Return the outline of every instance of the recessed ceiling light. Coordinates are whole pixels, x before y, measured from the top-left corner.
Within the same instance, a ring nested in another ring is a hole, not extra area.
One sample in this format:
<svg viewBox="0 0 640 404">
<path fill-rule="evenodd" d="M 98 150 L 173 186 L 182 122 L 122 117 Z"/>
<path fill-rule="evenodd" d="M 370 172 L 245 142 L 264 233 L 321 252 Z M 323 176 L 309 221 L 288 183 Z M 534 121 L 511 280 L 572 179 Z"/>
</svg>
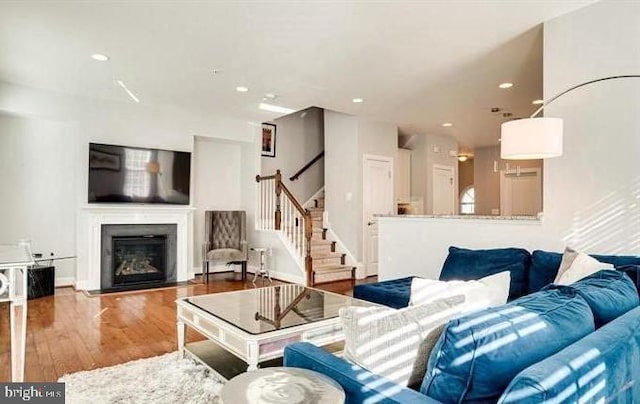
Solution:
<svg viewBox="0 0 640 404">
<path fill-rule="evenodd" d="M 295 112 L 296 112 L 296 110 L 280 106 L 264 103 L 260 103 L 259 105 L 259 109 L 260 109 L 272 112 L 276 112 L 285 114 L 289 114 Z"/>
<path fill-rule="evenodd" d="M 237 86 L 236 89 L 236 91 L 244 93 L 244 92 L 248 92 L 249 90 L 249 88 L 244 86 Z"/>
<path fill-rule="evenodd" d="M 463 162 L 467 161 L 468 160 L 468 156 L 464 155 L 458 155 L 457 157 L 458 161 Z"/>
<path fill-rule="evenodd" d="M 543 104 L 544 102 L 545 101 L 541 99 L 537 99 L 537 100 L 532 101 L 532 104 L 537 105 Z"/>
<path fill-rule="evenodd" d="M 506 82 L 504 83 L 499 84 L 499 88 L 503 89 L 510 88 L 513 86 L 513 83 Z"/>
<path fill-rule="evenodd" d="M 266 93 L 263 98 L 263 100 L 275 100 L 277 97 L 277 95 L 273 93 Z"/>
<path fill-rule="evenodd" d="M 95 53 L 97 54 L 91 54 L 91 58 L 97 61 L 99 61 L 104 62 L 109 60 L 110 58 L 109 56 L 102 54 Z"/>
<path fill-rule="evenodd" d="M 442 123 L 441 126 L 444 127 L 452 127 L 453 125 L 453 124 L 449 122 L 444 122 L 446 123 Z"/>
<path fill-rule="evenodd" d="M 364 99 L 363 101 L 363 98 L 353 98 L 352 101 L 354 103 L 363 103 Z"/>
</svg>

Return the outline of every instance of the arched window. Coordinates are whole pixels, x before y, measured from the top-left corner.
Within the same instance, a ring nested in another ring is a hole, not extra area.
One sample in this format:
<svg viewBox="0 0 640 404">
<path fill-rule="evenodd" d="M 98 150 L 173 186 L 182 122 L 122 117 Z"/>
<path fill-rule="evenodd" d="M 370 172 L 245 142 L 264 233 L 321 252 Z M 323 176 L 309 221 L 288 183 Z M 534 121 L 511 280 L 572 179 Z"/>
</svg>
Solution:
<svg viewBox="0 0 640 404">
<path fill-rule="evenodd" d="M 463 190 L 460 197 L 460 213 L 464 215 L 466 214 L 471 215 L 475 213 L 475 194 L 473 185 L 470 185 Z"/>
</svg>

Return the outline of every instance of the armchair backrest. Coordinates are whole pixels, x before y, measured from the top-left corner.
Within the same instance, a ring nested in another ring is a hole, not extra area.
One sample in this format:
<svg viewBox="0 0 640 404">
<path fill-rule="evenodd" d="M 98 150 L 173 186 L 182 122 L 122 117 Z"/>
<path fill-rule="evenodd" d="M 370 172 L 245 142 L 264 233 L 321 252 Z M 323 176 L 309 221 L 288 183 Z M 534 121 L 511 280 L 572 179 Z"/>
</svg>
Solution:
<svg viewBox="0 0 640 404">
<path fill-rule="evenodd" d="M 243 250 L 243 244 L 246 244 L 246 211 L 205 211 L 205 242 L 207 242 L 211 250 L 226 248 L 230 248 L 239 250 Z"/>
</svg>

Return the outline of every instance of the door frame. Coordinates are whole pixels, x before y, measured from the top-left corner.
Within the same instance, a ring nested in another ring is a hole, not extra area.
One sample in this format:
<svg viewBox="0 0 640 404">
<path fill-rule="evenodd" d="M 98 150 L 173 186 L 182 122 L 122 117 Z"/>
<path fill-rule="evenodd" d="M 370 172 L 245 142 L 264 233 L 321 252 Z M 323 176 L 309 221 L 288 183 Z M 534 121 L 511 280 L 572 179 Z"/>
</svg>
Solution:
<svg viewBox="0 0 640 404">
<path fill-rule="evenodd" d="M 435 175 L 436 169 L 451 171 L 451 177 L 453 182 L 451 187 L 452 199 L 452 213 L 453 215 L 457 214 L 458 210 L 456 204 L 457 199 L 456 182 L 456 174 L 454 166 L 439 164 L 433 164 L 432 169 L 431 177 L 432 182 L 431 193 L 432 191 L 431 202 L 431 213 L 434 214 L 435 200 L 436 193 L 435 192 Z"/>
<path fill-rule="evenodd" d="M 522 168 L 517 171 L 510 171 L 500 170 L 500 215 L 505 216 L 504 208 L 506 205 L 506 200 L 507 196 L 504 191 L 505 189 L 505 183 L 508 175 L 513 175 L 517 176 L 519 171 L 520 174 L 524 173 L 528 174 L 535 173 L 538 180 L 538 184 L 540 191 L 540 200 L 541 212 L 544 208 L 543 203 L 543 195 L 542 172 L 541 168 L 537 167 L 530 168 Z M 512 212 L 508 212 L 511 213 L 507 216 L 512 216 Z"/>
<path fill-rule="evenodd" d="M 390 203 L 393 211 L 393 208 L 395 204 L 394 157 L 369 154 L 362 154 L 362 197 L 361 201 L 362 213 L 361 229 L 362 251 L 362 270 L 364 277 L 372 276 L 378 274 L 370 274 L 368 269 L 366 257 L 368 252 L 367 243 L 367 238 L 368 218 L 364 203 L 364 196 L 366 185 L 366 162 L 372 160 L 385 162 L 389 164 L 391 179 L 390 177 L 391 197 Z"/>
</svg>

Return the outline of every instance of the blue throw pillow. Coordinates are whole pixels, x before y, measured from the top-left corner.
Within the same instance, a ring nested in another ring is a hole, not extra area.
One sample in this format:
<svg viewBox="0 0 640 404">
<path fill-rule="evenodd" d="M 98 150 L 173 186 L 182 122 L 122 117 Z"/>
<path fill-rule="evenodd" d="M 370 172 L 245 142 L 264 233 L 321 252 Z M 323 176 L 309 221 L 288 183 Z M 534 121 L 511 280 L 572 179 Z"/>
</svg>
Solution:
<svg viewBox="0 0 640 404">
<path fill-rule="evenodd" d="M 509 271 L 511 275 L 511 283 L 510 287 L 509 300 L 512 300 L 527 293 L 527 274 L 531 258 L 528 250 L 517 248 L 491 249 L 485 250 L 471 250 L 451 246 L 449 249 L 449 254 L 444 263 L 439 279 L 444 281 L 451 280 L 476 280 L 494 274 L 505 271 Z"/>
<path fill-rule="evenodd" d="M 444 403 L 475 402 L 495 402 L 513 378 L 522 370 L 554 354 L 595 330 L 592 312 L 585 300 L 569 287 L 559 287 L 553 290 L 539 292 L 516 300 L 508 304 L 487 309 L 450 321 L 441 335 L 429 359 L 427 370 L 420 392 Z"/>
<path fill-rule="evenodd" d="M 540 291 L 544 287 L 550 284 L 555 280 L 562 258 L 562 254 L 558 253 L 549 252 L 538 250 L 532 252 L 531 268 L 530 266 L 529 276 L 528 293 L 532 293 Z"/>
<path fill-rule="evenodd" d="M 554 281 L 558 271 L 563 255 L 562 253 L 548 252 L 540 250 L 534 250 L 531 256 L 531 267 L 529 273 L 528 293 L 536 292 Z M 594 258 L 601 262 L 612 264 L 615 268 L 631 265 L 640 265 L 640 256 L 626 256 L 604 255 L 590 255 Z"/>
<path fill-rule="evenodd" d="M 626 266 L 617 267 L 616 269 L 623 272 L 627 274 L 631 280 L 635 283 L 637 291 L 640 295 L 640 265 L 624 265 Z"/>
<path fill-rule="evenodd" d="M 636 287 L 634 283 L 627 274 L 621 271 L 611 270 L 603 270 L 582 279 L 570 285 L 589 305 L 593 313 L 596 329 L 602 326 L 631 310 L 639 305 L 640 301 Z M 544 289 L 549 290 L 560 287 L 552 284 Z"/>
</svg>

